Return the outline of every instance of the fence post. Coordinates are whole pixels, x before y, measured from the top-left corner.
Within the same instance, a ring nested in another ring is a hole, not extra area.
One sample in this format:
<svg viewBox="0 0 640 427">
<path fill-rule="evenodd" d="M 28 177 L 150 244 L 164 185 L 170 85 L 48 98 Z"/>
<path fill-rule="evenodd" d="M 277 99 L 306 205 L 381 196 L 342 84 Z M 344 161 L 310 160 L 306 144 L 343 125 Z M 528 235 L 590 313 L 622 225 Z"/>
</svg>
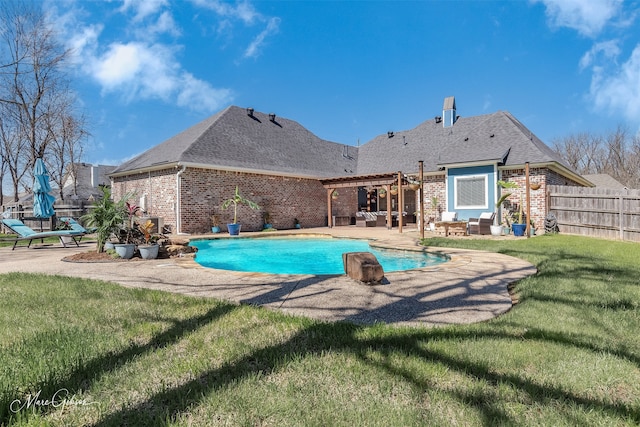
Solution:
<svg viewBox="0 0 640 427">
<path fill-rule="evenodd" d="M 619 218 L 620 232 L 619 230 L 621 240 L 624 241 L 624 197 L 622 193 L 619 196 Z"/>
</svg>

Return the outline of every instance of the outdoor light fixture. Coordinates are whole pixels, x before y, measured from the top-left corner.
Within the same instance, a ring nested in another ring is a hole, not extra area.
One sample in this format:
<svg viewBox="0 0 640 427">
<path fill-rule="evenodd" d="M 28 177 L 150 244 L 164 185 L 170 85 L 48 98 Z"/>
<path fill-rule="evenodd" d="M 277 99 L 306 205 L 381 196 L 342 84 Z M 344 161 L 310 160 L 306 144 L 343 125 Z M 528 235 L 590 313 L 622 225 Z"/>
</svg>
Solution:
<svg viewBox="0 0 640 427">
<path fill-rule="evenodd" d="M 277 116 L 273 113 L 269 113 L 269 120 L 273 122 L 275 122 L 275 117 Z"/>
</svg>

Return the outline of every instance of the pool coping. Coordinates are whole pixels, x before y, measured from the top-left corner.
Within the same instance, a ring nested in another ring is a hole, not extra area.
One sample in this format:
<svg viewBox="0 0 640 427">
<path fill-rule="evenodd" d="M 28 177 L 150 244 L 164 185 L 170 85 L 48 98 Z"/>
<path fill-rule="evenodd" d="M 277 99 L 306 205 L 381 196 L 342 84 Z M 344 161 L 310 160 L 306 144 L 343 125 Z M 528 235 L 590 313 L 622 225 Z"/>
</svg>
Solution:
<svg viewBox="0 0 640 427">
<path fill-rule="evenodd" d="M 78 248 L 15 249 L 0 247 L 0 273 L 19 272 L 54 274 L 109 281 L 126 287 L 152 289 L 199 297 L 215 298 L 241 304 L 249 304 L 329 322 L 344 321 L 360 324 L 384 323 L 408 326 L 431 326 L 474 323 L 488 320 L 506 312 L 513 306 L 508 290 L 508 285 L 536 273 L 535 267 L 527 262 L 504 254 L 439 247 L 438 251 L 450 256 L 449 262 L 420 269 L 387 273 L 385 284 L 371 286 L 354 281 L 346 276 L 276 275 L 232 272 L 202 267 L 189 257 L 114 263 L 70 263 L 61 261 L 63 257 L 92 249 L 95 244 L 84 242 Z M 397 248 L 419 248 L 417 231 L 401 233 L 387 230 L 358 230 L 337 227 L 333 229 L 307 229 L 295 234 L 316 233 L 338 237 L 374 238 L 377 243 L 391 245 Z M 201 236 L 180 236 L 187 238 L 196 238 Z"/>
</svg>

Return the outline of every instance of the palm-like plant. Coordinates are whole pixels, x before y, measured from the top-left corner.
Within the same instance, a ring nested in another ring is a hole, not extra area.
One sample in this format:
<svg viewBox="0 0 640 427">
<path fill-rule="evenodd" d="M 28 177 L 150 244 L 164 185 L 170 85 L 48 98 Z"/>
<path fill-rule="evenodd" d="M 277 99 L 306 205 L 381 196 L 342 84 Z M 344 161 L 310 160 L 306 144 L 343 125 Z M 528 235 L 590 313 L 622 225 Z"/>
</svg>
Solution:
<svg viewBox="0 0 640 427">
<path fill-rule="evenodd" d="M 224 201 L 222 205 L 222 209 L 227 209 L 232 203 L 234 207 L 234 215 L 233 224 L 237 224 L 237 209 L 239 204 L 244 204 L 252 209 L 256 210 L 260 209 L 260 206 L 254 202 L 243 197 L 239 192 L 238 186 L 236 186 L 235 193 L 233 197 Z"/>
<path fill-rule="evenodd" d="M 96 249 L 98 253 L 104 251 L 104 245 L 111 235 L 120 229 L 127 218 L 126 199 L 124 198 L 117 202 L 111 200 L 111 190 L 107 187 L 101 187 L 102 193 L 102 198 L 95 202 L 91 211 L 83 216 L 82 219 L 88 226 L 96 227 L 97 239 L 97 247 Z"/>
<path fill-rule="evenodd" d="M 515 189 L 519 188 L 518 184 L 514 182 L 509 181 L 505 181 L 499 180 L 497 183 L 500 188 L 507 189 Z M 513 192 L 507 192 L 502 194 L 496 203 L 496 209 L 499 209 L 501 205 L 505 202 L 507 198 L 513 194 Z M 519 223 L 523 222 L 522 221 L 522 196 L 520 196 L 521 201 L 520 204 L 520 214 Z M 496 216 L 496 222 L 497 220 L 497 214 Z"/>
</svg>

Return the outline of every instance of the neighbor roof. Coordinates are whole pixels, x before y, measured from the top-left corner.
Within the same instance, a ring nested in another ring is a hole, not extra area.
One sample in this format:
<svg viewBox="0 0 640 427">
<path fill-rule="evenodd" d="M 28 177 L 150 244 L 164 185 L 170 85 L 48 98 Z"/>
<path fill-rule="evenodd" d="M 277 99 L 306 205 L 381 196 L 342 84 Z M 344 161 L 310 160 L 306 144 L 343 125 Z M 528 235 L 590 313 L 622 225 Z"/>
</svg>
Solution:
<svg viewBox="0 0 640 427">
<path fill-rule="evenodd" d="M 424 160 L 424 172 L 434 172 L 446 166 L 496 163 L 502 166 L 555 163 L 571 174 L 571 169 L 548 147 L 508 112 L 498 112 L 486 115 L 458 118 L 452 126 L 444 127 L 442 121 L 430 119 L 410 130 L 379 135 L 359 148 L 322 140 L 296 122 L 278 117 L 273 120 L 266 114 L 238 107 L 231 106 L 123 164 L 112 173 L 116 175 L 174 164 L 186 164 L 213 168 L 241 170 L 319 178 L 341 177 L 376 174 L 401 171 L 412 173 L 417 171 L 419 160 Z"/>
<path fill-rule="evenodd" d="M 627 189 L 627 187 L 608 174 L 586 174 L 582 176 L 594 184 L 596 188 L 601 188 L 617 190 L 622 190 Z"/>
</svg>

